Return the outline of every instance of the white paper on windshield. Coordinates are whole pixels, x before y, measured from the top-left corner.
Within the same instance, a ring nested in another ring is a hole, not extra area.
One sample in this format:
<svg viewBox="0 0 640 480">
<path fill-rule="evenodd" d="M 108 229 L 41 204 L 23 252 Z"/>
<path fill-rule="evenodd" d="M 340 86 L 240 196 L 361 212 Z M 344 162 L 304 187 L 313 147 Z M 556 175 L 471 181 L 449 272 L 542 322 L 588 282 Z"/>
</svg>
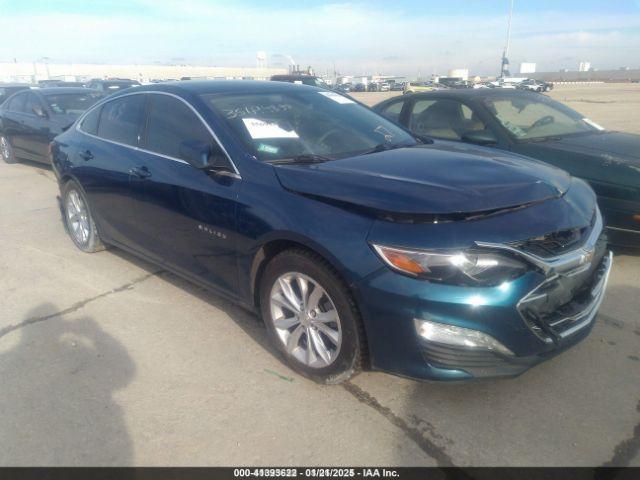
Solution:
<svg viewBox="0 0 640 480">
<path fill-rule="evenodd" d="M 347 97 L 334 92 L 327 91 L 325 92 L 317 92 L 320 94 L 340 104 L 354 104 L 355 102 L 351 99 Z"/>
<path fill-rule="evenodd" d="M 587 118 L 583 118 L 583 121 L 589 125 L 597 129 L 598 130 L 605 130 L 603 127 Z"/>
<path fill-rule="evenodd" d="M 252 139 L 262 139 L 285 138 L 299 138 L 298 134 L 293 130 L 285 130 L 276 123 L 264 121 L 259 119 L 251 118 L 243 118 L 243 121 Z"/>
</svg>

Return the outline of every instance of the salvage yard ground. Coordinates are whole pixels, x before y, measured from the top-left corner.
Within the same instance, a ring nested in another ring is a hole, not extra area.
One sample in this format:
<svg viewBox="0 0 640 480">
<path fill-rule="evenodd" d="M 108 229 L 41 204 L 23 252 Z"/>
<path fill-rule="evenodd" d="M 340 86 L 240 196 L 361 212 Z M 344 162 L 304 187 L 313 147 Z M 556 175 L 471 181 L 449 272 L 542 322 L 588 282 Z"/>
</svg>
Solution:
<svg viewBox="0 0 640 480">
<path fill-rule="evenodd" d="M 209 293 L 116 249 L 90 255 L 79 252 L 64 232 L 56 201 L 57 187 L 52 171 L 39 165 L 0 163 L 0 461 L 0 465 L 457 465 L 640 465 L 640 252 L 617 252 L 608 292 L 592 335 L 573 349 L 514 379 L 452 384 L 420 383 L 375 372 L 365 372 L 344 386 L 320 387 L 290 371 L 269 346 L 265 330 L 255 317 Z M 587 86 L 558 86 L 551 94 L 606 127 L 640 133 L 640 85 L 595 85 Z M 377 103 L 391 93 L 367 93 L 354 95 L 368 104 Z"/>
</svg>

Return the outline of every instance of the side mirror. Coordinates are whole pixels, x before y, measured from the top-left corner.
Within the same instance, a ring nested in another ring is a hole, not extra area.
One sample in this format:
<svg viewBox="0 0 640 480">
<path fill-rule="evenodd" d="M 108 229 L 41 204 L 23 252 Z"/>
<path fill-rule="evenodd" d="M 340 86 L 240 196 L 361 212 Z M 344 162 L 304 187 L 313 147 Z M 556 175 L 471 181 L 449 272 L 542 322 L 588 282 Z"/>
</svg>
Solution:
<svg viewBox="0 0 640 480">
<path fill-rule="evenodd" d="M 44 118 L 47 116 L 45 112 L 40 105 L 33 105 L 32 109 L 33 113 L 39 117 Z"/>
<path fill-rule="evenodd" d="M 199 169 L 212 171 L 218 173 L 233 173 L 226 156 L 218 146 L 212 146 L 211 144 L 197 140 L 188 140 L 181 142 L 179 150 L 180 156 L 192 166 Z"/>
<path fill-rule="evenodd" d="M 481 130 L 477 131 L 473 131 L 467 132 L 462 135 L 462 141 L 463 141 L 479 145 L 493 145 L 498 143 L 498 140 L 494 133 L 490 130 Z"/>
<path fill-rule="evenodd" d="M 192 166 L 199 169 L 205 169 L 209 167 L 209 165 L 211 154 L 211 145 L 207 143 L 196 140 L 187 140 L 180 143 L 179 151 L 180 157 L 186 161 Z"/>
<path fill-rule="evenodd" d="M 209 169 L 215 173 L 222 174 L 235 173 L 231 167 L 229 161 L 227 157 L 221 149 L 215 148 L 212 153 L 210 157 L 209 164 Z"/>
</svg>

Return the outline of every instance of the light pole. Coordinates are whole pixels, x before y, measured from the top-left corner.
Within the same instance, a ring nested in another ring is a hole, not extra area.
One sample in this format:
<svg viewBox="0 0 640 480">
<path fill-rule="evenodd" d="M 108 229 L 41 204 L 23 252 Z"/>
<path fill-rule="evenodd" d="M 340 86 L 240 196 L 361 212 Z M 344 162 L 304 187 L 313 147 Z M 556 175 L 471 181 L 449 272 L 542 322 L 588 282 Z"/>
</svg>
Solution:
<svg viewBox="0 0 640 480">
<path fill-rule="evenodd" d="M 511 28 L 513 12 L 514 4 L 514 0 L 510 0 L 510 9 L 508 21 L 507 36 L 506 44 L 503 53 L 501 65 L 500 77 L 503 78 L 510 75 L 509 68 L 509 61 L 508 59 L 510 43 Z"/>
</svg>

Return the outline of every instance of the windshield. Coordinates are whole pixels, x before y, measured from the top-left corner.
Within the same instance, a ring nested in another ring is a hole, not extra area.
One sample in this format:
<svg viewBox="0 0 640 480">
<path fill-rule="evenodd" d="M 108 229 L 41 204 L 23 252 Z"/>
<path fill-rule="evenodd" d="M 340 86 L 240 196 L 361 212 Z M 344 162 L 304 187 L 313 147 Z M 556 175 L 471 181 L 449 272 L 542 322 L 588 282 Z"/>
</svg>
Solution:
<svg viewBox="0 0 640 480">
<path fill-rule="evenodd" d="M 58 93 L 45 95 L 45 99 L 49 106 L 51 111 L 55 114 L 64 115 L 70 114 L 75 115 L 79 115 L 92 105 L 98 101 L 104 95 L 90 91 L 89 93 Z"/>
<path fill-rule="evenodd" d="M 600 126 L 567 107 L 540 94 L 534 98 L 520 96 L 508 98 L 485 99 L 485 104 L 501 124 L 518 140 L 526 140 L 562 136 L 604 130 Z"/>
<path fill-rule="evenodd" d="M 310 77 L 308 78 L 302 78 L 302 83 L 306 85 L 309 85 L 318 87 L 323 88 L 327 88 L 328 85 L 322 79 L 315 77 Z"/>
<path fill-rule="evenodd" d="M 128 88 L 139 85 L 138 83 L 115 82 L 113 83 L 105 82 L 104 85 L 105 90 L 114 91 L 116 91 Z"/>
<path fill-rule="evenodd" d="M 276 93 L 218 94 L 202 95 L 206 102 L 229 126 L 234 132 L 260 160 L 269 161 L 312 155 L 334 159 L 378 149 L 416 145 L 416 140 L 409 134 L 372 111 L 358 104 L 350 98 L 333 91 L 308 91 Z"/>
</svg>

